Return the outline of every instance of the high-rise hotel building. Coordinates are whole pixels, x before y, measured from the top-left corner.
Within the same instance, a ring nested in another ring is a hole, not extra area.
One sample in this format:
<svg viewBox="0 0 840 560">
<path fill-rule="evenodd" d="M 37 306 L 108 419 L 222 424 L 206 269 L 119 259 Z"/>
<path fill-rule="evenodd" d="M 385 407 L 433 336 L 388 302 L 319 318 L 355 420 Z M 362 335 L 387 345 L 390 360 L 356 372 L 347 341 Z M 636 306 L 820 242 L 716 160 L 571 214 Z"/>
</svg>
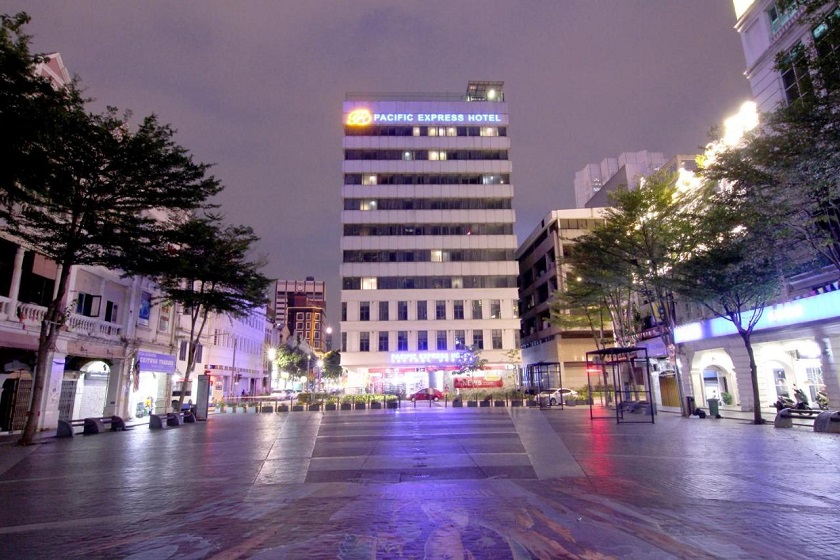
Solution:
<svg viewBox="0 0 840 560">
<path fill-rule="evenodd" d="M 344 136 L 343 141 L 341 341 L 342 366 L 348 371 L 347 388 L 411 391 L 429 386 L 442 390 L 513 385 L 519 344 L 514 223 L 508 112 L 502 82 L 469 82 L 466 94 L 347 94 L 343 108 Z M 478 349 L 485 366 L 481 371 L 463 377 L 457 374 L 459 358 L 470 348 Z"/>
</svg>

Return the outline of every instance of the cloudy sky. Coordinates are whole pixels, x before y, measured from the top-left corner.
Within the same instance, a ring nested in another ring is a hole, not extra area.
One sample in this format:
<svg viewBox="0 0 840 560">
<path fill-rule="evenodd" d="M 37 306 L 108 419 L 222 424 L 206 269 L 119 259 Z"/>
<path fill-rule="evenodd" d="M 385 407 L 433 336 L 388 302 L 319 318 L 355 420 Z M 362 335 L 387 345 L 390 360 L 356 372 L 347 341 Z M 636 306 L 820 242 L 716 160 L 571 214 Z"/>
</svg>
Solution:
<svg viewBox="0 0 840 560">
<path fill-rule="evenodd" d="M 80 77 L 97 110 L 109 105 L 131 110 L 138 119 L 153 112 L 180 131 L 176 139 L 201 161 L 215 163 L 213 173 L 227 185 L 219 200 L 229 222 L 251 225 L 262 239 L 259 251 L 270 259 L 265 272 L 273 278 L 300 279 L 310 275 L 327 281 L 329 322 L 338 327 L 340 232 L 341 107 L 345 92 L 464 92 L 468 80 L 503 80 L 509 108 L 518 238 L 521 242 L 549 210 L 574 206 L 573 181 L 576 170 L 626 151 L 651 150 L 666 154 L 693 153 L 707 141 L 709 131 L 750 97 L 731 0 L 348 0 L 180 1 L 2 0 L 0 12 L 26 11 L 34 18 L 28 28 L 36 52 L 60 52 L 69 70 Z"/>
</svg>

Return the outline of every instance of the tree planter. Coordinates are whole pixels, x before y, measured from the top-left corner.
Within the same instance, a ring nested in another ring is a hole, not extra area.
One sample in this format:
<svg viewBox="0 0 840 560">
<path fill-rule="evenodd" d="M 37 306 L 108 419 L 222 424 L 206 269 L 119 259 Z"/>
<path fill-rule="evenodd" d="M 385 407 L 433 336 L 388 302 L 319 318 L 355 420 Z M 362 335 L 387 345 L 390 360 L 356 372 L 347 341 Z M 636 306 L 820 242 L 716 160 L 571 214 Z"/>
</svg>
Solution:
<svg viewBox="0 0 840 560">
<path fill-rule="evenodd" d="M 494 406 L 497 407 L 502 407 L 506 406 L 506 401 L 502 400 L 495 400 L 494 402 Z"/>
<path fill-rule="evenodd" d="M 329 403 L 325 405 L 325 410 L 328 411 L 333 411 L 337 410 L 337 408 L 336 404 L 332 403 Z"/>
<path fill-rule="evenodd" d="M 304 409 L 303 405 L 293 405 L 292 407 L 292 411 L 303 411 Z"/>
<path fill-rule="evenodd" d="M 459 399 L 453 401 L 452 404 L 453 407 L 463 407 L 463 401 Z"/>
<path fill-rule="evenodd" d="M 478 407 L 478 401 L 468 401 L 467 404 L 468 407 Z"/>
<path fill-rule="evenodd" d="M 285 404 L 278 405 L 277 412 L 288 412 L 289 410 L 289 406 Z"/>
<path fill-rule="evenodd" d="M 398 401 L 388 401 L 387 406 L 388 409 L 396 409 L 400 406 L 399 405 Z"/>
<path fill-rule="evenodd" d="M 373 409 L 381 409 L 382 407 L 382 403 L 380 402 L 375 402 L 377 401 L 373 402 L 372 401 L 370 408 Z"/>
<path fill-rule="evenodd" d="M 366 403 L 357 402 L 355 406 L 356 409 L 358 410 L 362 410 L 366 409 Z"/>
<path fill-rule="evenodd" d="M 263 405 L 261 408 L 261 412 L 266 413 L 270 413 L 274 412 L 274 408 L 272 406 L 268 405 Z"/>
<path fill-rule="evenodd" d="M 480 401 L 479 407 L 488 407 L 491 405 L 491 401 L 487 400 L 483 400 L 485 401 Z"/>
<path fill-rule="evenodd" d="M 342 403 L 340 406 L 340 410 L 344 411 L 347 410 L 352 410 L 352 405 L 349 403 Z"/>
<path fill-rule="evenodd" d="M 523 405 L 523 400 L 519 399 L 514 399 L 510 401 L 511 407 L 522 407 Z"/>
<path fill-rule="evenodd" d="M 308 406 L 308 410 L 311 411 L 319 411 L 320 409 L 320 405 L 318 404 L 311 404 Z M 329 405 L 326 406 L 329 407 Z"/>
</svg>

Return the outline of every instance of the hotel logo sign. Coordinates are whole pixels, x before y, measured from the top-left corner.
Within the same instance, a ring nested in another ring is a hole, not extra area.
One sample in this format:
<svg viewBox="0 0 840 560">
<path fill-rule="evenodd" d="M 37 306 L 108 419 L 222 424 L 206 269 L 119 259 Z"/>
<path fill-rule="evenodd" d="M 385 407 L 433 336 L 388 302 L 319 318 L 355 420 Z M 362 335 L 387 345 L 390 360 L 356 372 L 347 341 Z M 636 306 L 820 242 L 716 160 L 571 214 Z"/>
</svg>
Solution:
<svg viewBox="0 0 840 560">
<path fill-rule="evenodd" d="M 368 125 L 373 121 L 373 117 L 370 111 L 366 109 L 358 109 L 351 112 L 347 115 L 346 124 L 349 126 L 364 126 Z"/>
</svg>

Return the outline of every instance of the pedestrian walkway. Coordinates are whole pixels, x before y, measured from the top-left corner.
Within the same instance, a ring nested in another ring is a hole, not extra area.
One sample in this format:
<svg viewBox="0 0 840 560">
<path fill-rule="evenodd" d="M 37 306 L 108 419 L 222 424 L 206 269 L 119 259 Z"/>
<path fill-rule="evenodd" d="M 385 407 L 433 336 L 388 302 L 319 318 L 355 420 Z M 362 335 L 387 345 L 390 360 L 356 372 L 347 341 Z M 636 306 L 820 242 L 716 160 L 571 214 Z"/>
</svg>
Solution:
<svg viewBox="0 0 840 560">
<path fill-rule="evenodd" d="M 587 406 L 545 410 L 501 408 L 454 409 L 435 406 L 395 410 L 218 415 L 207 422 L 154 431 L 143 428 L 61 440 L 46 438 L 29 449 L 0 445 L 0 558 L 291 559 L 552 558 L 788 558 L 791 552 L 810 558 L 837 558 L 840 547 L 840 437 L 799 428 L 784 430 L 741 421 L 688 418 L 661 412 L 653 424 L 618 425 L 612 420 L 590 420 Z"/>
</svg>

